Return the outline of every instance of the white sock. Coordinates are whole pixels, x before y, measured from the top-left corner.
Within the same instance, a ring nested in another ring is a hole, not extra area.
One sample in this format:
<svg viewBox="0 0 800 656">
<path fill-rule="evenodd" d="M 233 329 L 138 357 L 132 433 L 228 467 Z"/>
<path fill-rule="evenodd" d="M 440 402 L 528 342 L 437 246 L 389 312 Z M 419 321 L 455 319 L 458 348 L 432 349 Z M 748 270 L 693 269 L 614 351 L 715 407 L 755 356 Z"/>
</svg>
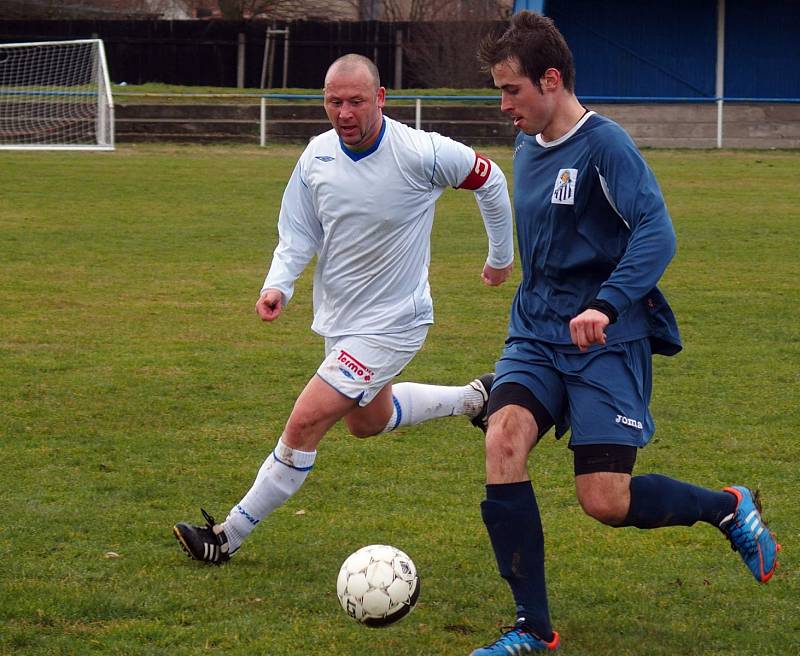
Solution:
<svg viewBox="0 0 800 656">
<path fill-rule="evenodd" d="M 305 452 L 290 448 L 280 438 L 274 450 L 263 463 L 252 486 L 239 503 L 232 508 L 222 526 L 229 541 L 230 554 L 234 552 L 260 521 L 281 505 L 301 487 L 313 465 L 317 451 Z"/>
<path fill-rule="evenodd" d="M 456 415 L 466 415 L 471 418 L 475 416 L 481 411 L 484 402 L 483 395 L 470 385 L 462 386 L 439 386 L 405 382 L 393 385 L 393 412 L 383 432 L 389 432 L 400 426 L 414 425 L 431 419 Z"/>
</svg>

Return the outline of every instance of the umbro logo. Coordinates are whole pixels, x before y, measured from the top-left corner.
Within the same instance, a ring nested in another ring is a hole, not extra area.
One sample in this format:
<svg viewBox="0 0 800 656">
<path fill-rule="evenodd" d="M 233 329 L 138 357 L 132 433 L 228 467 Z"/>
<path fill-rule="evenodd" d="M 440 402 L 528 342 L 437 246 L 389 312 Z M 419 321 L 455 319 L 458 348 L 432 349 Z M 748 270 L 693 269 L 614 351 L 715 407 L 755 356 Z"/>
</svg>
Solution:
<svg viewBox="0 0 800 656">
<path fill-rule="evenodd" d="M 320 155 L 322 156 L 316 156 L 315 159 L 317 159 L 321 161 L 326 162 L 334 161 L 335 157 L 324 155 Z"/>
</svg>

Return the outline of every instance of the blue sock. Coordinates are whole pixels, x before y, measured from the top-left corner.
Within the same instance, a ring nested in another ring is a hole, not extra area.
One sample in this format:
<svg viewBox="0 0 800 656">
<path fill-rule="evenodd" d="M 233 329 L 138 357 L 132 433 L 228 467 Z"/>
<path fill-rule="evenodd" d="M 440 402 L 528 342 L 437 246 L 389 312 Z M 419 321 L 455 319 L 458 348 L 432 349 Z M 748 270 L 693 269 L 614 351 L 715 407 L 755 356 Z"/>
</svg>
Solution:
<svg viewBox="0 0 800 656">
<path fill-rule="evenodd" d="M 482 518 L 487 528 L 501 576 L 509 583 L 517 608 L 517 620 L 524 618 L 524 622 L 539 638 L 549 641 L 553 636 L 548 607 L 544 567 L 544 540 L 539 511 L 531 481 L 486 486 L 487 498 L 481 505 Z"/>
<path fill-rule="evenodd" d="M 630 505 L 627 516 L 621 526 L 632 526 L 645 529 L 667 526 L 690 526 L 699 521 L 706 522 L 718 527 L 723 518 L 735 510 L 736 498 L 728 492 L 706 489 L 658 474 L 649 474 L 632 477 L 630 485 Z"/>
</svg>

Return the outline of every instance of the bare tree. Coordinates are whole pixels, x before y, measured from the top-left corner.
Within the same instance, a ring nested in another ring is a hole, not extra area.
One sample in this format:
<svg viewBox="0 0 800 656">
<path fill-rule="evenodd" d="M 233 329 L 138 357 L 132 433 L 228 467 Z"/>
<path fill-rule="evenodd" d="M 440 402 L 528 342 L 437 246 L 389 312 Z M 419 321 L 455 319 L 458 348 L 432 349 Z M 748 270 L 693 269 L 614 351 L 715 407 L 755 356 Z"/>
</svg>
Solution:
<svg viewBox="0 0 800 656">
<path fill-rule="evenodd" d="M 94 19 L 135 18 L 159 18 L 163 17 L 174 18 L 187 17 L 191 16 L 190 0 L 108 0 L 0 0 L 0 16 L 7 18 L 34 19 Z"/>
<path fill-rule="evenodd" d="M 409 21 L 413 22 L 432 21 L 467 21 L 493 19 L 503 19 L 509 17 L 514 0 L 382 0 L 383 8 L 383 19 L 389 21 Z"/>
<path fill-rule="evenodd" d="M 405 51 L 412 76 L 423 81 L 426 87 L 476 88 L 485 87 L 490 79 L 480 68 L 476 55 L 478 45 L 482 39 L 492 28 L 495 21 L 507 19 L 510 11 L 509 3 L 502 0 L 436 0 L 429 2 L 411 0 L 409 11 L 416 11 L 424 17 L 411 24 L 406 39 Z M 386 0 L 398 4 L 398 0 Z"/>
<path fill-rule="evenodd" d="M 287 20 L 315 18 L 324 18 L 328 20 L 335 20 L 347 17 L 347 10 L 352 6 L 350 2 L 343 3 L 342 9 L 337 10 L 336 6 L 325 0 L 218 0 L 219 8 L 222 14 L 223 18 L 232 20 L 267 19 Z"/>
<path fill-rule="evenodd" d="M 144 5 L 164 19 L 183 19 L 193 17 L 194 9 L 190 0 L 143 0 Z"/>
<path fill-rule="evenodd" d="M 440 19 L 447 15 L 452 15 L 457 5 L 461 5 L 460 0 L 436 0 L 428 2 L 421 0 L 384 0 L 384 16 L 387 21 L 428 21 Z"/>
</svg>

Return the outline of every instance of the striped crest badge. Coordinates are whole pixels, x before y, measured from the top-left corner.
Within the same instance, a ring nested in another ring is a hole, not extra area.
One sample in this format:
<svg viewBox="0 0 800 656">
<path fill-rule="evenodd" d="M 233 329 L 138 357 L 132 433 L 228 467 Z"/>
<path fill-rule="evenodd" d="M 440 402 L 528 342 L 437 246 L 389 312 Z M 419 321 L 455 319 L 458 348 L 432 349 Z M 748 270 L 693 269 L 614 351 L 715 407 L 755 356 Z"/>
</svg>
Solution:
<svg viewBox="0 0 800 656">
<path fill-rule="evenodd" d="M 577 169 L 560 169 L 556 179 L 551 199 L 552 204 L 574 205 L 575 199 L 575 191 L 577 179 Z"/>
</svg>

